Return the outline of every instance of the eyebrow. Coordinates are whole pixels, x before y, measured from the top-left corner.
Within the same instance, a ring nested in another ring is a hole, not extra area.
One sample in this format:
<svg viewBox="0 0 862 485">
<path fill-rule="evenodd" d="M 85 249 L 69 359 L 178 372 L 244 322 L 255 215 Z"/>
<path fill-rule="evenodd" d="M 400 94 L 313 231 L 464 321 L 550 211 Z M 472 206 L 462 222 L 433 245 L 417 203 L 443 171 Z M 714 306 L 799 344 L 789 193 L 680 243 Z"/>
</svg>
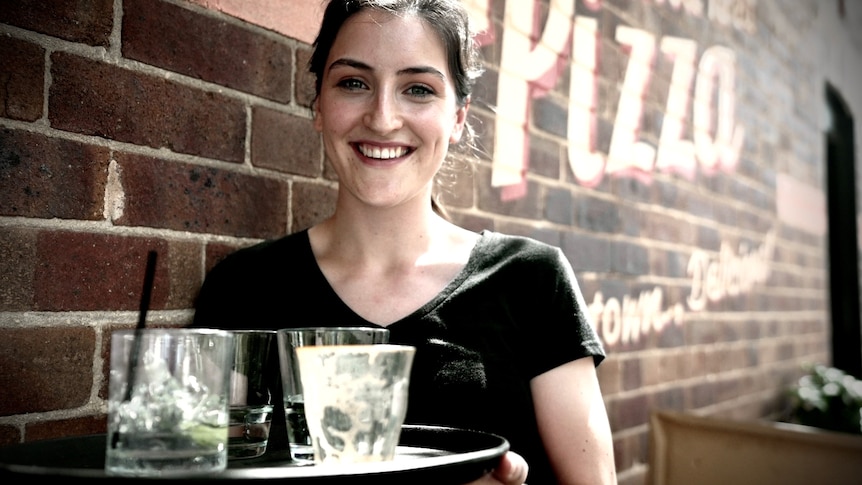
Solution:
<svg viewBox="0 0 862 485">
<path fill-rule="evenodd" d="M 398 75 L 425 74 L 431 74 L 445 81 L 446 79 L 445 75 L 437 69 L 430 66 L 416 66 L 402 69 L 397 72 Z M 373 71 L 374 69 L 369 65 L 363 62 L 349 58 L 340 58 L 331 63 L 328 70 L 331 71 L 335 68 L 343 66 L 351 67 L 359 70 L 368 71 Z"/>
</svg>

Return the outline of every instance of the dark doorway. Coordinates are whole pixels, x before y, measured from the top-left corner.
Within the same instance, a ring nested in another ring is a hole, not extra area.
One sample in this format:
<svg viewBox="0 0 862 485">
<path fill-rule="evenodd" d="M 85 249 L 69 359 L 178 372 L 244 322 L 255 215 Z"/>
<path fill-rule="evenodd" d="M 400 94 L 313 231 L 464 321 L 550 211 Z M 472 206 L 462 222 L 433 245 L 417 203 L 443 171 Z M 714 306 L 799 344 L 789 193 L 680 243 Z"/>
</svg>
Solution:
<svg viewBox="0 0 862 485">
<path fill-rule="evenodd" d="M 826 135 L 829 260 L 832 330 L 831 347 L 833 359 L 832 365 L 862 379 L 862 330 L 860 324 L 859 263 L 858 258 L 856 186 L 854 128 L 853 118 L 840 94 L 830 86 L 826 86 L 826 99 L 832 121 Z"/>
</svg>

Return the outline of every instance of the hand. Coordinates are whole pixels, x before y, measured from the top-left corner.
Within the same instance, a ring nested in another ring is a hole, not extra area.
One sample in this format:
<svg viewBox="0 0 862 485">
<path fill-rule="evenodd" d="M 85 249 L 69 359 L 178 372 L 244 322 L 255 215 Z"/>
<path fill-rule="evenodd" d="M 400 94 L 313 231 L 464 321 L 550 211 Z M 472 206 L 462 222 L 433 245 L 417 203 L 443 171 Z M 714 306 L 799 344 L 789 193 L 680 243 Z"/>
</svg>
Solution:
<svg viewBox="0 0 862 485">
<path fill-rule="evenodd" d="M 492 472 L 473 482 L 467 485 L 523 485 L 527 477 L 528 469 L 528 465 L 524 458 L 516 453 L 509 451 L 503 455 L 499 464 Z"/>
</svg>

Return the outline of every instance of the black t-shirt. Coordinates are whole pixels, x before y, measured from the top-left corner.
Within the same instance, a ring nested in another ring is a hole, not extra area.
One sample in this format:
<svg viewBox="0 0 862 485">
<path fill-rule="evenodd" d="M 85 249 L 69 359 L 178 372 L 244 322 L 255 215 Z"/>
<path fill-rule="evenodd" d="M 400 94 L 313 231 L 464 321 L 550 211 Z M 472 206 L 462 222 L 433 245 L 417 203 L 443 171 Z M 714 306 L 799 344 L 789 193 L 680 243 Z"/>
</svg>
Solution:
<svg viewBox="0 0 862 485">
<path fill-rule="evenodd" d="M 391 343 L 414 345 L 417 349 L 411 376 L 406 423 L 439 425 L 484 431 L 503 436 L 530 464 L 529 484 L 536 485 L 555 482 L 538 432 L 529 384 L 532 378 L 566 362 L 593 355 L 596 365 L 604 358 L 604 350 L 587 316 L 585 304 L 570 265 L 560 250 L 532 239 L 484 231 L 464 268 L 436 297 L 411 314 L 389 325 Z M 354 313 L 335 293 L 318 267 L 305 230 L 276 240 L 264 242 L 232 253 L 209 272 L 196 302 L 194 326 L 233 329 L 274 329 L 311 326 L 377 326 Z"/>
</svg>

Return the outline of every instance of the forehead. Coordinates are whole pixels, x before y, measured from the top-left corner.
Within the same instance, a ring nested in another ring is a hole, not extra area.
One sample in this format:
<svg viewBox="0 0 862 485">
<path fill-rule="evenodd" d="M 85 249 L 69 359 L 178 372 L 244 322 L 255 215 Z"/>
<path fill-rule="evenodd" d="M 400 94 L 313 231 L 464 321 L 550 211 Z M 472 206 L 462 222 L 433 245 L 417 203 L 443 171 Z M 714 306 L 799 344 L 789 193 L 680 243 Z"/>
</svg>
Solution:
<svg viewBox="0 0 862 485">
<path fill-rule="evenodd" d="M 437 31 L 421 17 L 410 13 L 395 14 L 374 10 L 364 10 L 350 17 L 340 28 L 328 57 L 328 64 L 337 59 L 346 57 L 364 61 L 376 61 L 388 64 L 396 62 L 408 62 L 435 66 L 448 75 L 448 71 L 443 70 L 447 64 L 446 48 Z"/>
</svg>

